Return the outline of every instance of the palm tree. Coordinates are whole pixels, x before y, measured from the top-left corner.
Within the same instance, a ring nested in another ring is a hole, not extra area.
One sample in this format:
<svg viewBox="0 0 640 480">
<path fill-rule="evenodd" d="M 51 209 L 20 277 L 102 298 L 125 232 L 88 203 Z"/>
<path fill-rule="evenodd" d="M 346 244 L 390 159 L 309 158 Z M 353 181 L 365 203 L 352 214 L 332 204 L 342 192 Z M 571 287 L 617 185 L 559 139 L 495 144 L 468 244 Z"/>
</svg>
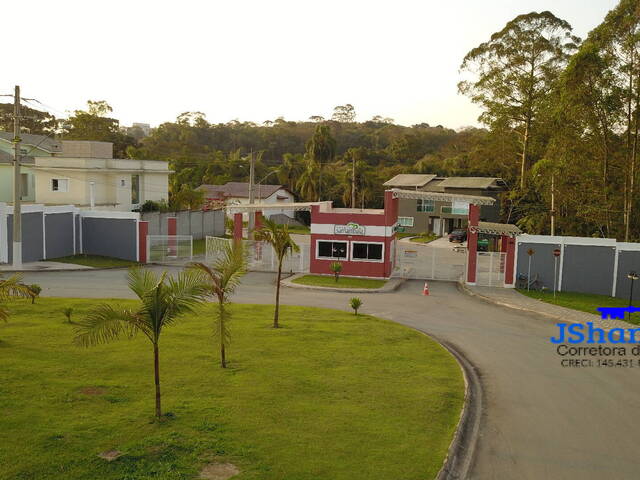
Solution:
<svg viewBox="0 0 640 480">
<path fill-rule="evenodd" d="M 180 316 L 192 312 L 196 306 L 204 301 L 206 293 L 199 276 L 192 272 L 182 272 L 175 278 L 167 275 L 166 271 L 160 274 L 141 268 L 131 268 L 128 275 L 128 287 L 138 296 L 139 302 L 134 309 L 111 304 L 103 304 L 96 307 L 75 327 L 75 343 L 82 346 L 90 346 L 110 342 L 124 334 L 131 337 L 138 333 L 143 333 L 153 345 L 155 389 L 155 416 L 161 418 L 161 400 L 159 366 L 159 344 L 160 336 L 164 328 L 173 325 Z"/>
<path fill-rule="evenodd" d="M 279 305 L 280 285 L 282 270 L 282 264 L 285 257 L 290 251 L 299 252 L 300 248 L 293 240 L 289 233 L 287 225 L 280 225 L 267 218 L 264 218 L 262 228 L 256 232 L 255 240 L 263 241 L 271 245 L 278 260 L 278 266 L 276 288 L 276 296 L 273 328 L 279 328 Z"/>
<path fill-rule="evenodd" d="M 296 188 L 299 192 L 302 198 L 309 201 L 315 201 L 318 197 L 320 188 L 319 183 L 320 179 L 319 174 L 319 168 L 317 163 L 311 158 L 306 158 L 305 166 L 300 175 L 296 184 Z"/>
<path fill-rule="evenodd" d="M 334 159 L 336 151 L 336 141 L 332 136 L 329 126 L 320 124 L 317 125 L 313 135 L 306 145 L 306 156 L 317 164 L 319 177 L 318 186 L 318 201 L 321 201 L 323 181 L 322 180 L 323 166 Z"/>
<path fill-rule="evenodd" d="M 18 273 L 6 279 L 0 278 L 0 320 L 7 322 L 9 315 L 9 310 L 3 303 L 13 297 L 23 298 L 32 296 L 34 294 L 29 287 L 21 283 L 22 277 Z"/>
<path fill-rule="evenodd" d="M 246 273 L 246 257 L 245 250 L 241 242 L 234 242 L 231 246 L 228 242 L 222 252 L 222 256 L 211 266 L 199 262 L 191 264 L 189 268 L 198 274 L 208 295 L 216 297 L 218 301 L 217 323 L 215 332 L 220 341 L 221 368 L 226 368 L 226 348 L 229 344 L 230 337 L 229 328 L 229 322 L 231 315 L 227 308 L 230 297 L 240 282 L 241 277 Z"/>
</svg>

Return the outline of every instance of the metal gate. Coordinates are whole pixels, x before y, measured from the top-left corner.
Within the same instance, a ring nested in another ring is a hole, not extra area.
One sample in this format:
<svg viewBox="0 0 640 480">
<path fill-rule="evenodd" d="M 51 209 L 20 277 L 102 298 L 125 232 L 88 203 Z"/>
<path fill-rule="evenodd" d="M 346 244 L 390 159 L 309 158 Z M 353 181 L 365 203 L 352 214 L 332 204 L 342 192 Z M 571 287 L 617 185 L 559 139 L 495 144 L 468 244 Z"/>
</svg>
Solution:
<svg viewBox="0 0 640 480">
<path fill-rule="evenodd" d="M 504 277 L 506 257 L 506 253 L 502 252 L 477 252 L 476 275 L 476 284 L 479 286 L 489 286 L 504 287 Z"/>
<path fill-rule="evenodd" d="M 467 261 L 467 252 L 466 248 L 443 241 L 437 241 L 433 244 L 413 244 L 406 242 L 396 242 L 396 251 L 394 272 L 392 276 L 411 279 L 422 279 L 452 281 L 457 281 L 465 274 Z"/>
</svg>

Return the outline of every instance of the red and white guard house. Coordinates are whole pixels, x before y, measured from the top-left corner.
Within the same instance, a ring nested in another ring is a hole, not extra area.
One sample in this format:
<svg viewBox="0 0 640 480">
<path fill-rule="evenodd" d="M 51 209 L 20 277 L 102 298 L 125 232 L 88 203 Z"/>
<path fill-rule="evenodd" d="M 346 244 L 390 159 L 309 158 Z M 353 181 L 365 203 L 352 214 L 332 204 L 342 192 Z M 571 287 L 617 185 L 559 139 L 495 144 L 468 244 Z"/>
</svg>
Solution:
<svg viewBox="0 0 640 480">
<path fill-rule="evenodd" d="M 392 275 L 394 264 L 396 231 L 398 211 L 398 200 L 394 198 L 391 191 L 386 191 L 385 196 L 384 209 L 367 209 L 333 208 L 331 202 L 325 202 L 311 206 L 310 272 L 316 274 L 330 274 L 330 263 L 339 261 L 342 265 L 342 275 L 364 277 L 388 278 Z"/>
</svg>

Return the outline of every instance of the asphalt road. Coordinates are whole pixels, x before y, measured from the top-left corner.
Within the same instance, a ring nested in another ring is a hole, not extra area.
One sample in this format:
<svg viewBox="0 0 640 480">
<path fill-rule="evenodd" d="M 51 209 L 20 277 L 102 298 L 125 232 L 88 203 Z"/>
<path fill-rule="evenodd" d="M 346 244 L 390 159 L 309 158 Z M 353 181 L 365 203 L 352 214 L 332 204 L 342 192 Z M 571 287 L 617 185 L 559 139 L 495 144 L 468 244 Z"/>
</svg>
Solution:
<svg viewBox="0 0 640 480">
<path fill-rule="evenodd" d="M 475 461 L 470 478 L 486 480 L 542 480 L 603 479 L 628 480 L 640 478 L 640 458 L 637 453 L 640 425 L 640 368 L 563 368 L 549 337 L 558 333 L 551 320 L 491 305 L 458 292 L 454 283 L 431 283 L 431 296 L 421 296 L 422 282 L 409 281 L 393 294 L 359 294 L 364 303 L 363 312 L 393 320 L 433 335 L 452 344 L 468 358 L 479 370 L 484 391 L 483 413 Z M 130 297 L 122 270 L 94 272 L 41 272 L 26 274 L 26 283 L 39 283 L 43 288 L 42 296 L 97 297 Z M 349 294 L 283 288 L 282 303 L 348 309 Z M 233 300 L 245 303 L 272 303 L 274 289 L 272 274 L 250 273 Z"/>
</svg>

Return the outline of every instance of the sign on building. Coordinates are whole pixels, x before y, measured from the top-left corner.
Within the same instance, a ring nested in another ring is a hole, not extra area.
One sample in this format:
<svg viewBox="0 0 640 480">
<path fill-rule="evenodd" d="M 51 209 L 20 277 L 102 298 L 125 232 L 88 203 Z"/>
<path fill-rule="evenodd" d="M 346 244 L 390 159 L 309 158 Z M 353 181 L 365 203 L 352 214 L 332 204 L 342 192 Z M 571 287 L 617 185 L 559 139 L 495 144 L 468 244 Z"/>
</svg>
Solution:
<svg viewBox="0 0 640 480">
<path fill-rule="evenodd" d="M 351 222 L 345 225 L 334 225 L 334 234 L 339 235 L 365 235 L 365 231 L 366 231 L 365 227 L 358 224 L 354 222 Z"/>
</svg>

